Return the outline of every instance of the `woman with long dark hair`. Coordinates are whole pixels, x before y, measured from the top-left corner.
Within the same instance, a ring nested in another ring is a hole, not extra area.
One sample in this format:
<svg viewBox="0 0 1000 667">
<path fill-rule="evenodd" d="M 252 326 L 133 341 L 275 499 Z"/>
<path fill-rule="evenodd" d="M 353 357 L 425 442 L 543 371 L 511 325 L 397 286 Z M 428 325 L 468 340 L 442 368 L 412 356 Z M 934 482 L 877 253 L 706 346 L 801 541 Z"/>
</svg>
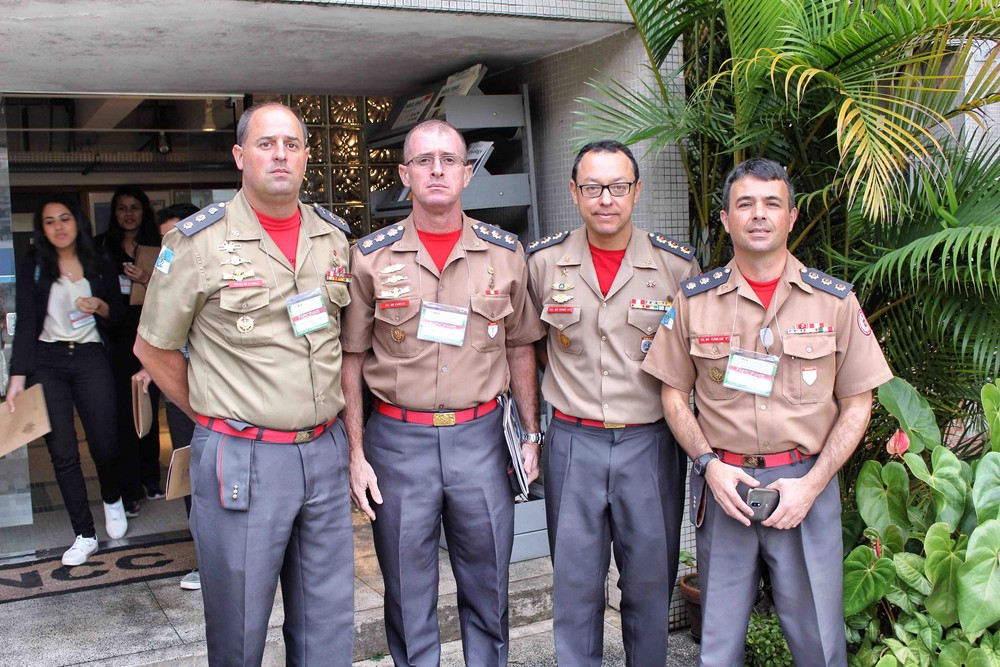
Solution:
<svg viewBox="0 0 1000 667">
<path fill-rule="evenodd" d="M 18 267 L 16 288 L 17 321 L 7 399 L 11 411 L 16 410 L 16 400 L 26 387 L 41 384 L 52 430 L 45 438 L 57 482 L 77 539 L 63 555 L 62 564 L 69 566 L 82 565 L 99 547 L 81 466 L 73 412 L 75 406 L 85 431 L 89 450 L 96 466 L 104 507 L 108 538 L 123 538 L 128 525 L 122 500 L 114 389 L 107 351 L 109 326 L 124 316 L 115 267 L 94 247 L 89 223 L 76 203 L 61 197 L 49 197 L 34 217 L 33 247 Z"/>
<path fill-rule="evenodd" d="M 97 243 L 117 266 L 120 293 L 126 305 L 126 314 L 122 321 L 111 329 L 111 362 L 118 402 L 118 438 L 120 445 L 123 492 L 127 514 L 132 518 L 138 515 L 140 498 L 163 498 L 160 486 L 158 405 L 160 393 L 154 384 L 149 387 L 150 399 L 154 407 L 152 425 L 148 434 L 139 439 L 135 431 L 131 405 L 131 378 L 142 366 L 132 352 L 147 285 L 160 247 L 160 235 L 149 199 L 138 187 L 127 185 L 119 188 L 112 197 L 110 218 L 107 231 L 96 239 Z"/>
</svg>

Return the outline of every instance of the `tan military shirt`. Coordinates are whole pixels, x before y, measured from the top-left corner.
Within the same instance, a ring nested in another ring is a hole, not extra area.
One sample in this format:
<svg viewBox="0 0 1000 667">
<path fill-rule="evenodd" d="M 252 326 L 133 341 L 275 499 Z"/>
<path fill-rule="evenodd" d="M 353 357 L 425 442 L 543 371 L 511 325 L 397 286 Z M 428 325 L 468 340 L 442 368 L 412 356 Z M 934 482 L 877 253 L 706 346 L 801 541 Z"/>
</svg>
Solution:
<svg viewBox="0 0 1000 667">
<path fill-rule="evenodd" d="M 528 298 L 527 273 L 523 249 L 513 235 L 465 217 L 462 232 L 441 273 L 423 247 L 411 216 L 402 222 L 360 240 L 352 252 L 351 305 L 345 310 L 342 342 L 345 352 L 369 353 L 363 365 L 364 378 L 374 394 L 389 403 L 416 410 L 461 410 L 489 401 L 508 388 L 509 378 L 506 349 L 538 341 L 544 332 Z M 428 302 L 469 308 L 463 344 L 458 346 L 418 339 L 422 305 Z M 472 226 L 490 232 L 501 245 L 481 238 Z M 380 245 L 367 255 L 360 251 Z"/>
<path fill-rule="evenodd" d="M 165 270 L 153 270 L 138 331 L 147 342 L 162 349 L 179 349 L 189 341 L 190 359 L 188 374 L 192 409 L 205 416 L 236 419 L 266 428 L 284 430 L 305 429 L 334 419 L 344 406 L 341 384 L 340 309 L 349 302 L 348 284 L 327 279 L 327 272 L 347 265 L 349 248 L 344 234 L 317 215 L 314 209 L 300 204 L 301 226 L 298 240 L 295 269 L 262 228 L 241 191 L 225 208 L 225 217 L 189 237 L 174 229 L 166 235 L 158 266 L 163 266 L 166 254 L 173 253 Z M 285 300 L 318 287 L 330 317 L 330 326 L 302 336 L 294 335 Z"/>
<path fill-rule="evenodd" d="M 647 232 L 635 228 L 619 269 L 606 297 L 601 293 L 585 229 L 581 227 L 570 233 L 565 240 L 530 253 L 528 260 L 532 301 L 548 329 L 546 366 L 542 387 L 543 395 L 548 402 L 567 415 L 611 423 L 651 423 L 663 418 L 660 396 L 660 382 L 639 370 L 666 308 L 684 280 L 700 272 L 690 247 L 686 259 L 655 245 Z"/>
<path fill-rule="evenodd" d="M 681 293 L 675 301 L 675 315 L 671 326 L 661 325 L 642 368 L 670 386 L 686 392 L 694 388 L 700 427 L 711 446 L 743 454 L 773 453 L 795 449 L 812 455 L 820 452 L 840 412 L 837 399 L 867 392 L 893 377 L 856 297 L 843 284 L 844 299 L 804 282 L 803 265 L 790 254 L 767 312 L 732 261 L 727 267 L 703 274 L 705 280 L 715 280 L 728 271 L 728 281 L 689 297 Z M 731 348 L 736 347 L 765 353 L 760 334 L 763 327 L 770 327 L 774 340 L 769 352 L 780 357 L 771 396 L 765 397 L 725 387 L 722 382 Z"/>
</svg>

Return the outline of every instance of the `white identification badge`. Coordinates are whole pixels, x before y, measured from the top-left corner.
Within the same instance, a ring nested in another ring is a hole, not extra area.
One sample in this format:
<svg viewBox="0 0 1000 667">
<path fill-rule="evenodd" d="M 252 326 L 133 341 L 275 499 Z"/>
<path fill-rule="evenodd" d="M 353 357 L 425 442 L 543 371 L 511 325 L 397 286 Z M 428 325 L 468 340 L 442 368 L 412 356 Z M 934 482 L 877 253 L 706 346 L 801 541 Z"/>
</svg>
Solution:
<svg viewBox="0 0 1000 667">
<path fill-rule="evenodd" d="M 174 252 L 170 249 L 164 246 L 161 249 L 154 266 L 155 269 L 160 271 L 165 274 L 168 274 L 170 269 L 171 264 L 174 257 Z"/>
<path fill-rule="evenodd" d="M 95 324 L 95 319 L 92 313 L 84 313 L 80 311 L 73 311 L 68 314 L 72 329 L 77 330 L 87 326 Z"/>
<path fill-rule="evenodd" d="M 461 346 L 464 341 L 469 309 L 465 307 L 454 306 L 432 302 L 424 302 L 421 309 L 420 321 L 418 327 L 417 338 L 421 340 L 456 346 Z"/>
<path fill-rule="evenodd" d="M 723 386 L 767 397 L 771 394 L 777 370 L 779 357 L 736 348 L 732 348 L 723 381 Z"/>
<path fill-rule="evenodd" d="M 132 281 L 127 276 L 123 274 L 119 274 L 120 293 L 124 295 L 130 295 L 132 291 Z"/>
<path fill-rule="evenodd" d="M 301 336 L 328 327 L 330 322 L 329 315 L 319 288 L 293 296 L 285 301 L 295 336 Z"/>
</svg>

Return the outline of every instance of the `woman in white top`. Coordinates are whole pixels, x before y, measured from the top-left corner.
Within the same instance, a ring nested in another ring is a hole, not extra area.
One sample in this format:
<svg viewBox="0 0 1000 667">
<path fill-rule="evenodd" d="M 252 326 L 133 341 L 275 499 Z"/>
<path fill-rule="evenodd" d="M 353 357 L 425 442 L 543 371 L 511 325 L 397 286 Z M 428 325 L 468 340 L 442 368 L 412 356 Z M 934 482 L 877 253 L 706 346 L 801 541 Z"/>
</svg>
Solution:
<svg viewBox="0 0 1000 667">
<path fill-rule="evenodd" d="M 10 381 L 7 396 L 11 411 L 15 410 L 17 397 L 29 386 L 42 385 L 52 430 L 45 438 L 55 474 L 77 540 L 63 555 L 62 564 L 70 566 L 83 564 L 99 547 L 80 462 L 73 411 L 76 406 L 98 474 L 104 507 L 106 533 L 111 540 L 123 537 L 128 527 L 121 496 L 114 385 L 106 348 L 109 325 L 125 316 L 119 290 L 116 267 L 97 250 L 92 239 L 89 223 L 76 203 L 64 197 L 50 197 L 34 216 L 33 247 L 18 267 L 16 300 L 18 319 L 13 346 Z"/>
</svg>

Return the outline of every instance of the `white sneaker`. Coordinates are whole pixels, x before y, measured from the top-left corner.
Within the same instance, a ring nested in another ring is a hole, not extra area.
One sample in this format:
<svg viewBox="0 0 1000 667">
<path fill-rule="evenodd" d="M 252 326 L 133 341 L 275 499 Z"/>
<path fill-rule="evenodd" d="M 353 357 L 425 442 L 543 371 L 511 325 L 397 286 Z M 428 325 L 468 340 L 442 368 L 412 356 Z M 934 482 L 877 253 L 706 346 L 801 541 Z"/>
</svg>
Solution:
<svg viewBox="0 0 1000 667">
<path fill-rule="evenodd" d="M 96 537 L 88 538 L 78 535 L 74 543 L 62 556 L 62 564 L 65 566 L 76 566 L 81 565 L 86 562 L 89 556 L 98 551 L 98 541 Z"/>
<path fill-rule="evenodd" d="M 198 569 L 196 568 L 182 578 L 180 582 L 180 588 L 186 590 L 201 590 L 200 574 Z"/>
<path fill-rule="evenodd" d="M 121 497 L 116 502 L 112 504 L 104 503 L 104 509 L 106 520 L 106 531 L 110 539 L 120 539 L 126 534 L 128 527 L 128 522 Z"/>
</svg>

